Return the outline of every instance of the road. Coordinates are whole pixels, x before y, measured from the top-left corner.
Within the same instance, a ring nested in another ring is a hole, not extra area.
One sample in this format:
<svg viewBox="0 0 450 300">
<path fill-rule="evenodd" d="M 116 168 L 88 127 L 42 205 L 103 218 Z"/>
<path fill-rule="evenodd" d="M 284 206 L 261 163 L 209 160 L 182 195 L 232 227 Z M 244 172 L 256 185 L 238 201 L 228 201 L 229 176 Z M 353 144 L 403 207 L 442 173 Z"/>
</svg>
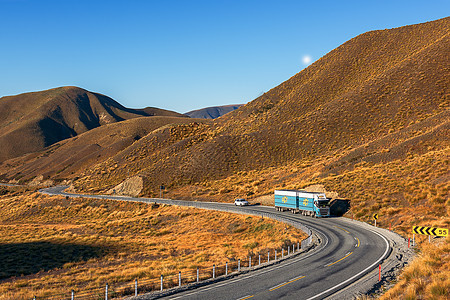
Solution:
<svg viewBox="0 0 450 300">
<path fill-rule="evenodd" d="M 389 255 L 392 250 L 386 237 L 377 230 L 361 223 L 344 218 L 325 218 L 319 219 L 283 212 L 278 212 L 272 207 L 260 206 L 236 207 L 231 204 L 207 202 L 195 202 L 195 206 L 208 209 L 223 210 L 237 210 L 242 213 L 268 213 L 281 216 L 285 219 L 299 221 L 310 228 L 320 240 L 319 246 L 314 251 L 282 262 L 271 267 L 256 270 L 224 281 L 213 283 L 209 285 L 167 296 L 167 299 L 323 299 L 346 287 L 371 271 L 378 269 L 379 264 Z M 154 202 L 192 206 L 193 202 L 164 199 L 135 198 L 119 196 L 83 195 L 64 193 L 64 187 L 54 187 L 41 190 L 42 193 L 75 197 L 80 196 L 107 199 L 146 202 L 152 203 Z M 147 299 L 140 295 L 139 299 Z"/>
</svg>

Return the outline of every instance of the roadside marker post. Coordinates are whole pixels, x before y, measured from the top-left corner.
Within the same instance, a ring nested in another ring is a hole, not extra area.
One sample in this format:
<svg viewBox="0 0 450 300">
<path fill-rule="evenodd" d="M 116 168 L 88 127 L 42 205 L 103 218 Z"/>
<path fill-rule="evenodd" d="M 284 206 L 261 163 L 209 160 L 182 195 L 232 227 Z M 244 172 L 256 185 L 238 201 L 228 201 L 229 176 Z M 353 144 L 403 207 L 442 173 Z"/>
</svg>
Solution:
<svg viewBox="0 0 450 300">
<path fill-rule="evenodd" d="M 269 264 L 270 260 L 270 251 L 268 251 L 267 256 L 267 261 Z"/>
<path fill-rule="evenodd" d="M 163 190 L 166 188 L 164 187 L 166 186 L 162 185 L 160 187 L 160 197 L 162 200 L 162 196 Z"/>
<path fill-rule="evenodd" d="M 108 300 L 108 283 L 106 283 L 105 294 L 105 300 Z"/>
<path fill-rule="evenodd" d="M 240 259 L 238 259 L 238 271 L 240 271 Z"/>
<path fill-rule="evenodd" d="M 249 256 L 249 268 L 251 268 L 251 256 Z"/>
<path fill-rule="evenodd" d="M 226 264 L 225 268 L 226 266 L 225 271 L 225 275 L 228 275 L 228 262 L 226 262 Z"/>
<path fill-rule="evenodd" d="M 72 290 L 71 293 L 71 300 L 74 300 L 74 290 Z"/>
<path fill-rule="evenodd" d="M 196 282 L 199 282 L 199 267 L 197 267 L 197 272 L 196 276 L 197 274 L 196 278 Z"/>
<path fill-rule="evenodd" d="M 379 277 L 378 281 L 381 281 L 381 264 L 379 264 Z"/>
<path fill-rule="evenodd" d="M 261 256 L 259 253 L 258 264 L 259 266 L 261 263 Z"/>
<path fill-rule="evenodd" d="M 213 264 L 213 279 L 215 279 L 215 264 Z"/>
<path fill-rule="evenodd" d="M 163 275 L 161 275 L 160 280 L 160 290 L 163 291 Z"/>
<path fill-rule="evenodd" d="M 138 281 L 139 280 L 135 279 L 135 296 L 139 295 L 138 294 Z"/>
<path fill-rule="evenodd" d="M 180 276 L 178 276 L 179 282 L 179 287 L 181 287 L 181 272 L 180 270 L 178 275 Z"/>
</svg>

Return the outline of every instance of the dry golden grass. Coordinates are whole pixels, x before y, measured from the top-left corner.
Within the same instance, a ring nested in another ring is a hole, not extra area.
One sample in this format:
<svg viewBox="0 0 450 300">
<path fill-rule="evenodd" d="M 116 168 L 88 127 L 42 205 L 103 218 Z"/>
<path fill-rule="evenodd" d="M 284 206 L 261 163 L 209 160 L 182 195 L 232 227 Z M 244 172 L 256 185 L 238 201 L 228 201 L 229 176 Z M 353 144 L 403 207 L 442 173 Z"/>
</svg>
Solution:
<svg viewBox="0 0 450 300">
<path fill-rule="evenodd" d="M 197 267 L 211 268 L 213 264 L 218 265 L 239 258 L 246 260 L 249 255 L 261 252 L 266 255 L 268 249 L 278 248 L 288 243 L 298 241 L 305 237 L 299 230 L 271 220 L 226 213 L 205 211 L 197 209 L 168 206 L 160 206 L 138 203 L 82 199 L 66 199 L 62 197 L 51 197 L 28 191 L 10 192 L 11 188 L 1 188 L 4 195 L 0 197 L 0 254 L 2 261 L 8 262 L 0 272 L 0 299 L 29 299 L 33 296 L 44 297 L 55 294 L 66 294 L 72 289 L 78 292 L 89 289 L 103 287 L 106 282 L 112 285 L 126 281 L 131 282 L 136 278 L 143 280 L 176 273 L 180 271 L 185 274 Z"/>
<path fill-rule="evenodd" d="M 383 300 L 386 299 L 440 299 L 445 300 L 450 298 L 450 237 L 434 240 L 433 243 L 423 242 L 420 247 L 420 255 L 408 266 L 405 269 L 399 277 L 396 285 L 379 298 Z"/>
</svg>

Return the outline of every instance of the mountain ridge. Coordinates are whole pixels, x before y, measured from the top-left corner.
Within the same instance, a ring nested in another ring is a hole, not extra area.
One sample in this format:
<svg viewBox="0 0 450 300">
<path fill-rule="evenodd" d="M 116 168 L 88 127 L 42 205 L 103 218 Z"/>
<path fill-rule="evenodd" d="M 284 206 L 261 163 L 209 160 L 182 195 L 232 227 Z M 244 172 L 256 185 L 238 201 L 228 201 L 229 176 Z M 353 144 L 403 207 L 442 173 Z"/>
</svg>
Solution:
<svg viewBox="0 0 450 300">
<path fill-rule="evenodd" d="M 239 108 L 245 104 L 235 104 L 233 105 L 213 106 L 195 110 L 186 113 L 184 114 L 188 116 L 194 118 L 216 119 L 226 114 Z"/>
</svg>

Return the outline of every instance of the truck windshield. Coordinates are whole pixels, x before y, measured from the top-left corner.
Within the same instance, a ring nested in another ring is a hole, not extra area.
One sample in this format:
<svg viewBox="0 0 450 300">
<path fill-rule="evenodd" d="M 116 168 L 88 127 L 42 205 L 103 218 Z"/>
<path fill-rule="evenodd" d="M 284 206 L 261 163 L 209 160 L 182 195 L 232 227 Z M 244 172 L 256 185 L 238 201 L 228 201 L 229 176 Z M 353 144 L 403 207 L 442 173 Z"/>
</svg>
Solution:
<svg viewBox="0 0 450 300">
<path fill-rule="evenodd" d="M 318 206 L 321 207 L 328 207 L 329 201 L 327 200 L 318 200 Z"/>
</svg>

